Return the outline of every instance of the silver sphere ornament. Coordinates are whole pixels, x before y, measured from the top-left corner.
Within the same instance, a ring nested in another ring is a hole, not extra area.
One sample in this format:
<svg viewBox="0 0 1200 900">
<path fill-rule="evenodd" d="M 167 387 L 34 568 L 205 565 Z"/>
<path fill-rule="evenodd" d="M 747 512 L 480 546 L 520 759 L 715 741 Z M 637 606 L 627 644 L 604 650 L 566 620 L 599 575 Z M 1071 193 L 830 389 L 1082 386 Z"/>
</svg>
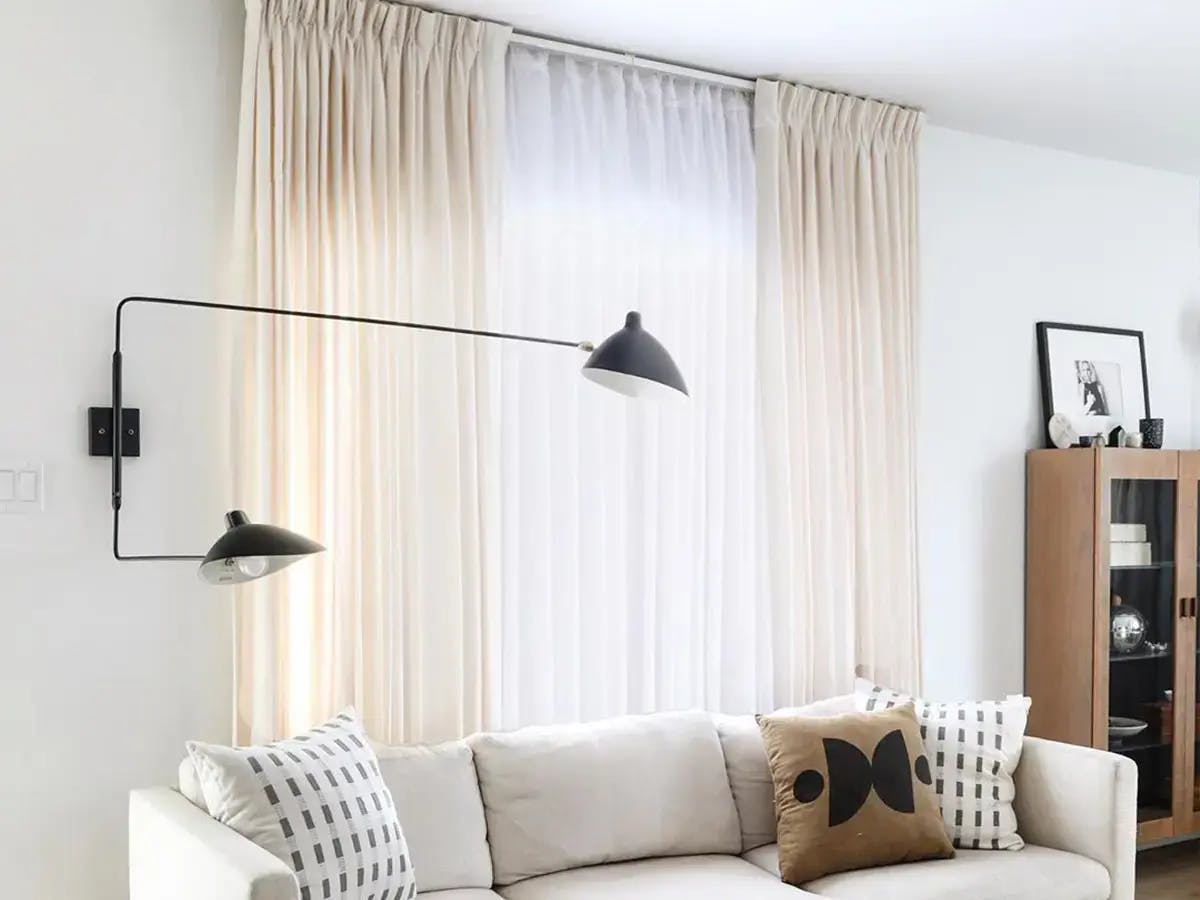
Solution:
<svg viewBox="0 0 1200 900">
<path fill-rule="evenodd" d="M 1111 625 L 1112 648 L 1116 651 L 1122 653 L 1130 653 L 1139 649 L 1146 640 L 1147 632 L 1147 622 L 1142 613 L 1132 606 L 1120 605 L 1112 608 Z"/>
</svg>

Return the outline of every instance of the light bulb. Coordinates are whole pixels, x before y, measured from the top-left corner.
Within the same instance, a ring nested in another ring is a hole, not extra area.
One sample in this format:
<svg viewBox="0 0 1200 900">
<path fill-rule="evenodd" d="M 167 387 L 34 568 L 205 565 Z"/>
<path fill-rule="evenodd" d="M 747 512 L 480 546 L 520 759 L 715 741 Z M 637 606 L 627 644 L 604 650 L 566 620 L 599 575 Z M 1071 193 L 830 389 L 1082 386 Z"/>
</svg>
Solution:
<svg viewBox="0 0 1200 900">
<path fill-rule="evenodd" d="M 236 566 L 243 575 L 249 578 L 256 578 L 261 576 L 266 573 L 268 566 L 268 558 L 260 556 L 254 556 L 250 557 L 240 557 L 236 559 Z"/>
</svg>

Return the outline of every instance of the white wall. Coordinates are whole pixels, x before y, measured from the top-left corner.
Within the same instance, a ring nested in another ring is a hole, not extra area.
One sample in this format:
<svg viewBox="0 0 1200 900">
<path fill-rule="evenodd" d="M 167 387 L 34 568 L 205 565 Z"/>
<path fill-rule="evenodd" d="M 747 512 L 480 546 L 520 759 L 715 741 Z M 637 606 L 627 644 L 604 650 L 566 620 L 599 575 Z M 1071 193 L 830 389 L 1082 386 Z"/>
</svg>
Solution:
<svg viewBox="0 0 1200 900">
<path fill-rule="evenodd" d="M 84 409 L 107 404 L 113 304 L 127 292 L 157 292 L 205 297 L 214 295 L 230 211 L 241 59 L 242 6 L 239 0 L 106 0 L 102 3 L 23 0 L 0 5 L 0 329 L 0 457 L 32 457 L 46 464 L 48 499 L 43 515 L 0 515 L 0 891 L 14 900 L 84 897 L 111 900 L 127 895 L 125 805 L 130 787 L 171 781 L 185 738 L 229 739 L 231 710 L 229 595 L 201 587 L 190 564 L 118 564 L 109 556 L 108 463 L 86 456 Z M 204 552 L 219 530 L 216 516 L 228 500 L 214 448 L 221 446 L 223 412 L 209 387 L 216 358 L 208 321 L 136 312 L 127 337 L 128 401 L 144 411 L 143 459 L 129 464 L 127 551 Z"/>
<path fill-rule="evenodd" d="M 925 691 L 930 696 L 996 696 L 1023 688 L 1024 451 L 1041 444 L 1044 431 L 1038 390 L 1034 324 L 1046 320 L 1140 329 L 1146 334 L 1152 412 L 1164 418 L 1168 447 L 1194 446 L 1200 351 L 1200 184 L 1195 178 L 930 127 L 926 129 L 921 150 L 921 234 L 923 261 L 920 415 L 920 541 Z"/>
</svg>

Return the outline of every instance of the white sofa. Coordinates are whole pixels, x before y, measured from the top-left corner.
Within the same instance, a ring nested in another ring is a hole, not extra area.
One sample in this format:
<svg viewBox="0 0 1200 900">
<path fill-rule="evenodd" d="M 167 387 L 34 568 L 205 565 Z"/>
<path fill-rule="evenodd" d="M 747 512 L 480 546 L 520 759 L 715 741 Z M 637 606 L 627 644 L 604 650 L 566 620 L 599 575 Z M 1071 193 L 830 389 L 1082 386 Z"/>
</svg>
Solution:
<svg viewBox="0 0 1200 900">
<path fill-rule="evenodd" d="M 827 897 L 849 900 L 1037 898 L 1041 900 L 1130 900 L 1134 897 L 1136 767 L 1120 755 L 1028 738 L 1016 776 L 1018 825 L 1029 846 L 1020 851 L 959 851 L 955 858 L 830 875 L 798 889 L 779 881 L 771 780 L 757 727 L 751 717 L 712 716 L 695 712 L 623 718 L 590 724 L 487 734 L 434 747 L 379 749 L 380 763 L 399 810 L 421 893 L 426 900 L 779 900 Z M 130 797 L 130 900 L 298 900 L 296 881 L 285 864 L 206 815 L 187 760 L 180 770 L 181 787 L 137 790 Z M 849 698 L 837 698 L 797 712 L 827 714 L 849 708 Z"/>
</svg>

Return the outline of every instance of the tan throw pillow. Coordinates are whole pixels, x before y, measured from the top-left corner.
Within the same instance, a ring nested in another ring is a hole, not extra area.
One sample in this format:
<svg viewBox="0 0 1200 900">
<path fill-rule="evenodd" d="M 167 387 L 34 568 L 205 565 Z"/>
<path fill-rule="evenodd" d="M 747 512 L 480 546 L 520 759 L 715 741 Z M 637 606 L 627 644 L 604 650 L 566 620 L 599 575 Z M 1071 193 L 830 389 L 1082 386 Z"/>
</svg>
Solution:
<svg viewBox="0 0 1200 900">
<path fill-rule="evenodd" d="M 799 886 L 824 875 L 847 870 L 923 859 L 952 857 L 955 853 L 944 829 L 929 764 L 911 703 L 880 711 L 818 718 L 780 714 L 758 717 L 775 788 L 780 873 L 785 882 Z"/>
</svg>

